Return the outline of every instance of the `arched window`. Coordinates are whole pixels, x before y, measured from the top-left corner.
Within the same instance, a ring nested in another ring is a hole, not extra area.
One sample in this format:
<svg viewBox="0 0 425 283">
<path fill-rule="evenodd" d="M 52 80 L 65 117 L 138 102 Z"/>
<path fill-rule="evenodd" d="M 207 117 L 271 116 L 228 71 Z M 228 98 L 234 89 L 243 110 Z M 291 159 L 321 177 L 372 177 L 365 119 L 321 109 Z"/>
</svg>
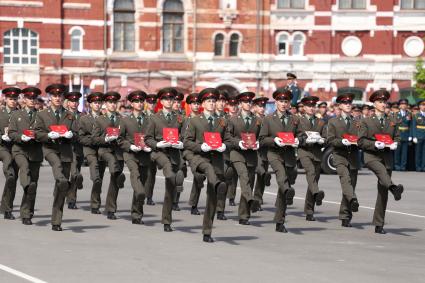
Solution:
<svg viewBox="0 0 425 283">
<path fill-rule="evenodd" d="M 239 34 L 235 33 L 233 33 L 230 38 L 229 51 L 229 56 L 235 57 L 238 56 L 239 50 Z"/>
<path fill-rule="evenodd" d="M 280 35 L 279 34 L 277 45 L 278 50 L 278 54 L 283 55 L 289 55 L 289 35 L 285 33 L 284 33 Z"/>
<path fill-rule="evenodd" d="M 73 52 L 80 52 L 83 48 L 83 40 L 84 32 L 82 28 L 78 27 L 73 27 L 72 29 L 71 27 L 69 34 L 70 34 L 71 50 Z"/>
<path fill-rule="evenodd" d="M 162 30 L 163 42 L 163 52 L 168 53 L 180 53 L 184 51 L 184 10 L 182 2 L 179 0 L 166 0 L 164 4 L 163 11 L 163 26 Z"/>
<path fill-rule="evenodd" d="M 337 94 L 340 95 L 347 93 L 352 93 L 355 95 L 354 100 L 357 100 L 362 101 L 363 99 L 363 97 L 364 89 L 355 87 L 346 87 L 338 89 Z"/>
<path fill-rule="evenodd" d="M 114 4 L 114 47 L 113 45 L 114 51 L 126 51 L 124 52 L 134 51 L 135 47 L 135 13 L 134 4 L 132 0 L 116 0 Z"/>
<path fill-rule="evenodd" d="M 4 33 L 3 42 L 4 64 L 12 64 L 16 65 L 31 64 L 38 64 L 38 34 L 28 29 L 24 28 L 16 28 L 9 30 Z"/>
<path fill-rule="evenodd" d="M 304 51 L 305 37 L 304 35 L 300 33 L 297 33 L 293 35 L 292 50 L 292 55 L 296 56 L 300 56 L 304 55 Z"/>
<path fill-rule="evenodd" d="M 222 33 L 219 33 L 215 35 L 214 42 L 214 55 L 217 56 L 222 56 L 223 54 L 224 36 Z"/>
</svg>

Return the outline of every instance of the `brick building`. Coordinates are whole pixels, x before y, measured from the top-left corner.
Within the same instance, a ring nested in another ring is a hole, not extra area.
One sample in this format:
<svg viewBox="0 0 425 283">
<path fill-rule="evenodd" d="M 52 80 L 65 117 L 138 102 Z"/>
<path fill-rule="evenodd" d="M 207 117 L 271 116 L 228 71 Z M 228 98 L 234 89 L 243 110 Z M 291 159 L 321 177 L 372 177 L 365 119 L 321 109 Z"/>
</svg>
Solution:
<svg viewBox="0 0 425 283">
<path fill-rule="evenodd" d="M 329 100 L 339 92 L 354 91 L 358 100 L 366 100 L 370 91 L 383 88 L 391 91 L 393 100 L 404 97 L 414 100 L 413 79 L 417 58 L 424 55 L 425 17 L 425 0 L 195 0 L 0 0 L 0 88 L 11 85 L 36 85 L 41 88 L 53 82 L 72 83 L 78 90 L 82 80 L 86 91 L 112 89 L 124 94 L 136 88 L 152 93 L 165 86 L 175 86 L 189 92 L 207 87 L 218 87 L 236 91 L 251 90 L 269 97 L 275 88 L 284 85 L 287 71 L 297 73 L 298 85 L 305 91 L 319 95 L 324 100 Z"/>
</svg>

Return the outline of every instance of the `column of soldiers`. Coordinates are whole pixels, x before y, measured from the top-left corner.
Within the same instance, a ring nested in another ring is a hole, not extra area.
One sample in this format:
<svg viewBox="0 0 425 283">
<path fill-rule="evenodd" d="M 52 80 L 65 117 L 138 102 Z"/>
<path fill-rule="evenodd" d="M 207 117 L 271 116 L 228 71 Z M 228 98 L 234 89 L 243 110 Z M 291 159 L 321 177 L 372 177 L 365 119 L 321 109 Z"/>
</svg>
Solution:
<svg viewBox="0 0 425 283">
<path fill-rule="evenodd" d="M 172 213 L 179 210 L 180 193 L 189 168 L 194 177 L 189 200 L 192 215 L 200 215 L 198 208 L 200 196 L 206 180 L 206 206 L 203 217 L 203 241 L 212 242 L 213 219 L 226 220 L 224 212 L 227 198 L 231 206 L 236 205 L 236 185 L 239 180 L 241 190 L 238 213 L 239 225 L 250 225 L 251 214 L 262 210 L 264 189 L 271 181 L 270 167 L 275 177 L 278 188 L 275 204 L 275 232 L 287 233 L 285 223 L 287 206 L 293 204 L 298 159 L 305 170 L 307 183 L 304 211 L 307 221 L 315 221 L 314 213 L 317 206 L 322 205 L 326 193 L 319 188 L 320 168 L 323 146 L 328 145 L 333 148 L 334 159 L 342 190 L 339 218 L 343 227 L 351 227 L 352 214 L 359 210 L 360 204 L 355 192 L 360 165 L 359 150 L 364 152 L 365 165 L 378 177 L 377 197 L 373 221 L 376 233 L 384 234 L 385 211 L 390 191 L 396 201 L 400 200 L 404 189 L 402 185 L 393 183 L 391 178 L 394 151 L 403 150 L 406 139 L 403 134 L 406 121 L 403 106 L 398 116 L 385 113 L 389 92 L 381 90 L 371 93 L 370 100 L 374 105 L 375 114 L 363 118 L 358 108 L 353 111 L 354 94 L 344 94 L 337 97 L 339 116 L 332 118 L 316 115 L 316 106 L 319 98 L 315 96 L 304 97 L 301 101 L 303 112 L 296 115 L 290 105 L 294 95 L 289 88 L 279 88 L 273 94 L 276 111 L 270 115 L 264 115 L 268 98 L 258 97 L 251 91 L 234 96 L 211 87 L 187 96 L 186 100 L 191 112 L 187 117 L 181 107 L 184 96 L 174 88 L 163 88 L 156 95 L 137 90 L 128 94 L 127 99 L 131 106 L 130 116 L 121 116 L 116 109 L 122 96 L 114 90 L 106 93 L 94 92 L 87 96 L 88 113 L 78 113 L 78 102 L 82 94 L 77 92 L 67 92 L 63 84 L 52 84 L 45 91 L 50 100 L 50 106 L 38 112 L 34 106 L 41 92 L 38 88 L 5 88 L 2 92 L 6 99 L 6 106 L 0 113 L 0 159 L 3 163 L 5 182 L 0 208 L 6 219 L 14 219 L 12 211 L 18 178 L 23 191 L 20 213 L 23 225 L 32 225 L 40 167 L 43 158 L 51 165 L 54 181 L 51 225 L 53 231 L 61 231 L 64 203 L 71 209 L 77 209 L 77 191 L 82 188 L 81 165 L 86 158 L 92 183 L 90 205 L 92 214 L 100 214 L 103 177 L 107 168 L 110 175 L 104 212 L 109 220 L 116 220 L 117 197 L 126 180 L 123 170 L 125 163 L 130 171 L 130 182 L 133 192 L 130 212 L 133 224 L 143 224 L 144 204 L 155 205 L 153 194 L 157 170 L 162 170 L 165 180 L 165 187 L 161 221 L 165 232 L 172 232 Z M 421 157 L 425 159 L 425 100 L 418 103 L 420 110 L 411 118 L 412 126 L 406 141 L 413 140 Z M 388 134 L 394 142 L 387 145 L 377 139 L 376 134 Z M 206 138 L 205 132 L 219 138 L 219 144 L 212 146 Z M 165 135 L 171 128 L 179 135 L 173 143 Z M 19 96 L 23 96 L 25 107 L 17 111 L 16 102 Z M 294 140 L 288 143 L 282 138 L 281 133 L 293 135 Z M 345 135 L 357 136 L 357 142 L 349 141 Z M 419 159 L 418 165 L 424 172 L 425 162 Z M 163 108 L 155 113 L 157 100 Z M 255 141 L 249 145 L 246 140 L 247 136 Z M 103 104 L 106 112 L 100 112 Z M 64 99 L 68 102 L 65 110 Z"/>
</svg>

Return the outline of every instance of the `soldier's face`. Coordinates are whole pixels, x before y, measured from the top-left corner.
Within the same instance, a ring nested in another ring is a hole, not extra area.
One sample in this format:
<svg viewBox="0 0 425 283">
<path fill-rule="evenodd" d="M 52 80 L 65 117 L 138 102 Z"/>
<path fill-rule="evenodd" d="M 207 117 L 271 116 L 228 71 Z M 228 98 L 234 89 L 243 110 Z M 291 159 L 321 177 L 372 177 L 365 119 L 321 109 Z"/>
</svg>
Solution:
<svg viewBox="0 0 425 283">
<path fill-rule="evenodd" d="M 143 109 L 144 102 L 141 100 L 134 100 L 131 104 L 132 109 L 136 111 L 142 111 Z"/>
<path fill-rule="evenodd" d="M 347 114 L 351 112 L 352 108 L 352 103 L 350 102 L 343 102 L 339 104 L 339 106 L 340 110 L 346 113 Z"/>
<path fill-rule="evenodd" d="M 204 109 L 205 110 L 211 113 L 212 111 L 213 113 L 216 109 L 217 103 L 215 99 L 207 99 L 202 102 L 202 106 Z"/>
<path fill-rule="evenodd" d="M 180 110 L 181 108 L 181 101 L 177 100 L 174 100 L 172 107 L 173 110 L 176 111 Z"/>
<path fill-rule="evenodd" d="M 384 100 L 376 100 L 374 103 L 374 105 L 375 109 L 382 113 L 386 112 L 385 111 L 386 105 L 386 101 Z"/>
<path fill-rule="evenodd" d="M 216 107 L 217 111 L 223 111 L 224 109 L 225 104 L 225 100 L 219 99 L 221 100 L 217 100 L 216 103 Z"/>
<path fill-rule="evenodd" d="M 247 111 L 247 112 L 251 111 L 252 106 L 252 102 L 250 101 L 242 101 L 240 104 L 240 106 L 243 111 Z"/>
<path fill-rule="evenodd" d="M 363 108 L 362 113 L 364 116 L 368 116 L 369 114 L 369 109 L 364 109 Z"/>
<path fill-rule="evenodd" d="M 100 110 L 102 106 L 102 102 L 98 101 L 93 101 L 95 102 L 90 103 L 90 107 L 92 111 L 96 112 L 100 111 Z"/>
<path fill-rule="evenodd" d="M 106 104 L 106 110 L 109 112 L 116 112 L 117 108 L 117 101 L 107 101 Z"/>
<path fill-rule="evenodd" d="M 315 114 L 316 110 L 316 106 L 308 105 L 304 105 L 304 110 L 307 115 L 311 115 L 310 116 Z"/>
<path fill-rule="evenodd" d="M 276 107 L 279 112 L 285 112 L 289 105 L 289 100 L 283 99 L 278 99 L 280 100 L 276 100 Z"/>
<path fill-rule="evenodd" d="M 24 98 L 25 104 L 27 107 L 31 109 L 35 107 L 36 103 L 36 99 L 28 98 Z"/>
<path fill-rule="evenodd" d="M 261 105 L 257 105 L 256 108 L 256 110 L 257 114 L 262 115 L 266 114 L 265 113 L 265 106 Z"/>
<path fill-rule="evenodd" d="M 77 110 L 78 106 L 79 106 L 79 102 L 77 101 L 68 101 L 68 108 L 73 111 Z"/>
<path fill-rule="evenodd" d="M 173 106 L 174 100 L 173 98 L 163 98 L 162 100 L 161 98 L 161 103 L 165 109 L 170 110 L 171 110 L 172 106 Z"/>
<path fill-rule="evenodd" d="M 399 108 L 404 111 L 407 110 L 408 105 L 405 103 L 403 103 L 399 105 Z"/>
<path fill-rule="evenodd" d="M 8 97 L 7 99 L 6 97 L 6 103 L 7 107 L 11 108 L 12 109 L 16 108 L 17 104 L 17 98 L 12 98 Z"/>
<path fill-rule="evenodd" d="M 425 110 L 425 103 L 421 103 L 419 106 L 420 111 L 424 112 Z"/>
<path fill-rule="evenodd" d="M 150 111 L 154 111 L 156 104 L 155 102 L 149 101 L 151 102 L 147 102 L 146 105 L 147 109 Z"/>
<path fill-rule="evenodd" d="M 197 102 L 192 103 L 190 104 L 190 108 L 192 112 L 197 113 L 199 112 L 200 104 Z"/>
<path fill-rule="evenodd" d="M 228 106 L 229 112 L 232 116 L 233 115 L 237 114 L 238 110 L 238 105 L 230 104 Z"/>
<path fill-rule="evenodd" d="M 63 96 L 59 94 L 55 94 L 51 95 L 51 105 L 56 108 L 58 108 L 58 107 L 62 106 L 63 102 Z"/>
</svg>

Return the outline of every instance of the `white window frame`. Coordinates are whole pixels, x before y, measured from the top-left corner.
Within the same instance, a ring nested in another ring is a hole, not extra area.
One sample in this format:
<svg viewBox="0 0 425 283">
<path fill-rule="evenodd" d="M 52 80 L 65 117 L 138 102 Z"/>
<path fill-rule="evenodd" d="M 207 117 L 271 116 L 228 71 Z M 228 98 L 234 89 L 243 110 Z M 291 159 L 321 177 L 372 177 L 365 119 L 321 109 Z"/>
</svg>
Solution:
<svg viewBox="0 0 425 283">
<path fill-rule="evenodd" d="M 5 65 L 12 66 L 33 66 L 39 64 L 39 37 L 38 33 L 30 29 L 25 28 L 14 28 L 4 32 L 3 37 L 3 61 Z M 27 55 L 24 56 L 23 52 L 24 44 L 23 46 L 24 40 L 27 40 Z M 12 53 L 15 46 L 14 43 L 17 40 L 18 46 L 18 53 L 16 54 Z M 23 30 L 28 30 L 28 36 L 22 36 Z M 13 35 L 13 30 L 17 29 L 19 32 L 18 36 Z M 31 46 L 31 40 L 35 40 L 36 42 L 35 46 Z M 34 49 L 36 50 L 36 55 L 31 55 L 31 51 Z M 19 63 L 14 63 L 13 59 L 18 57 Z M 22 63 L 24 58 L 28 58 L 28 63 Z M 9 45 L 4 44 L 6 39 L 9 39 Z M 6 56 L 11 60 L 7 63 L 6 62 Z M 7 55 L 5 50 L 9 47 L 9 52 Z M 31 63 L 31 59 L 35 59 L 35 63 Z M 9 32 L 9 36 L 5 34 Z M 31 33 L 35 33 L 34 37 Z"/>
<path fill-rule="evenodd" d="M 303 0 L 304 4 L 305 5 L 301 8 L 287 7 L 282 7 L 284 8 L 279 7 L 279 0 L 276 0 L 276 8 L 280 10 L 302 10 L 306 9 L 307 6 L 308 8 L 308 0 Z M 289 0 L 291 1 L 293 0 Z"/>
<path fill-rule="evenodd" d="M 73 53 L 79 53 L 83 52 L 84 48 L 84 40 L 85 32 L 83 28 L 79 26 L 75 26 L 71 28 L 68 33 L 70 36 L 70 51 Z M 72 49 L 72 43 L 73 37 L 78 37 L 73 35 L 74 31 L 80 31 L 81 33 L 82 34 L 78 36 L 79 38 L 79 50 L 77 51 Z"/>
<path fill-rule="evenodd" d="M 299 56 L 304 56 L 304 49 L 306 42 L 306 37 L 304 33 L 300 32 L 295 32 L 292 34 L 291 41 L 291 56 L 296 56 L 301 57 Z M 293 48 L 295 40 L 294 40 L 297 35 L 298 35 L 302 37 L 302 42 L 300 46 L 300 54 L 294 54 L 294 48 Z"/>
<path fill-rule="evenodd" d="M 243 37 L 241 33 L 237 31 L 232 31 L 228 36 L 228 43 L 227 47 L 228 51 L 228 57 L 233 58 L 238 58 L 240 56 L 240 52 L 243 40 Z M 237 34 L 238 36 L 238 45 L 237 52 L 236 56 L 234 56 L 230 55 L 231 38 L 233 34 Z"/>
<path fill-rule="evenodd" d="M 425 8 L 425 7 L 423 8 L 415 8 L 416 1 L 419 1 L 417 0 L 408 0 L 412 2 L 412 6 L 408 8 L 403 8 L 402 2 L 407 1 L 405 0 L 400 0 L 399 4 L 400 10 L 424 10 Z"/>
<path fill-rule="evenodd" d="M 303 32 L 299 31 L 293 32 L 291 35 L 290 33 L 285 31 L 282 31 L 276 34 L 276 56 L 293 57 L 301 57 L 305 56 L 304 53 L 307 38 L 305 34 Z M 302 43 L 300 46 L 300 54 L 294 54 L 293 50 L 294 42 L 294 37 L 298 35 L 302 37 Z M 285 53 L 279 53 L 279 44 L 282 42 L 286 42 L 287 46 L 286 47 Z M 284 34 L 287 38 L 288 39 L 286 41 L 282 41 L 281 38 Z"/>
<path fill-rule="evenodd" d="M 276 39 L 277 55 L 280 56 L 290 56 L 290 51 L 291 39 L 291 35 L 287 32 L 286 32 L 282 31 L 284 32 L 280 32 L 276 35 Z M 284 53 L 280 53 L 279 50 L 279 44 L 282 42 L 286 42 L 286 52 Z M 286 35 L 287 36 L 287 40 L 285 41 L 281 41 L 280 39 L 282 35 Z"/>
<path fill-rule="evenodd" d="M 351 4 L 349 8 L 341 8 L 340 4 L 341 2 L 341 0 L 338 0 L 337 6 L 338 8 L 338 10 L 354 10 L 356 11 L 367 10 L 370 5 L 370 0 L 361 0 L 359 1 L 364 1 L 365 3 L 364 7 L 362 8 L 355 8 L 351 7 L 353 6 L 353 1 L 357 1 L 355 0 L 350 0 L 351 2 Z"/>
<path fill-rule="evenodd" d="M 228 34 L 227 34 L 223 31 L 217 31 L 212 35 L 213 53 L 214 57 L 224 57 L 226 53 L 226 48 L 228 40 Z M 215 48 L 216 38 L 219 34 L 223 35 L 222 51 L 220 55 L 216 55 L 215 52 Z"/>
</svg>

